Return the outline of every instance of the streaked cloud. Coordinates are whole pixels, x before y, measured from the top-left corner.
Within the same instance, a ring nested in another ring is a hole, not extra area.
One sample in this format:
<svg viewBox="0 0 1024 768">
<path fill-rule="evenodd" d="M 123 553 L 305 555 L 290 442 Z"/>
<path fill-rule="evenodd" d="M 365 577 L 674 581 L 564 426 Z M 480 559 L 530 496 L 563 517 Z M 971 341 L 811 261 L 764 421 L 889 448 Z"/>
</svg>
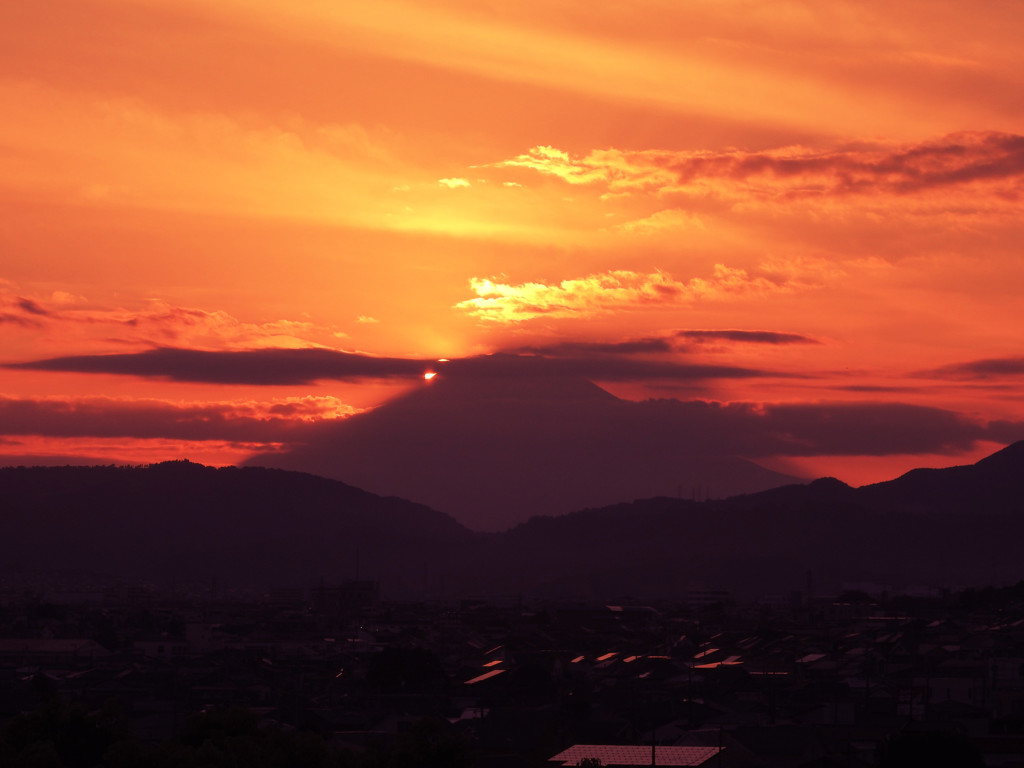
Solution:
<svg viewBox="0 0 1024 768">
<path fill-rule="evenodd" d="M 538 146 L 514 158 L 497 163 L 498 167 L 527 168 L 574 185 L 599 185 L 611 191 L 724 196 L 729 199 L 786 200 L 885 195 L 899 198 L 953 191 L 976 194 L 982 189 L 988 196 L 975 204 L 1003 208 L 1014 206 L 1024 174 L 1024 135 L 976 130 L 915 144 L 827 149 L 794 146 L 762 151 L 732 151 L 594 150 L 578 157 L 549 146 Z M 654 217 L 646 220 L 651 227 L 658 223 Z M 654 216 L 668 217 L 665 211 Z"/>
<path fill-rule="evenodd" d="M 4 163 L 2 186 L 25 194 L 45 190 L 58 200 L 91 207 L 188 212 L 266 219 L 317 221 L 335 225 L 386 228 L 398 226 L 392 217 L 398 210 L 389 191 L 408 182 L 409 170 L 389 154 L 390 134 L 354 123 L 342 124 L 268 116 L 263 118 L 208 111 L 183 112 L 141 99 L 71 92 L 37 81 L 0 80 L 0 107 L 7 115 L 0 123 L 0 140 L 26 157 L 54 155 L 53 162 Z M 63 133 L 73 123 L 77 140 L 68 143 Z"/>
<path fill-rule="evenodd" d="M 540 355 L 547 357 L 600 355 L 631 355 L 671 353 L 676 350 L 669 339 L 664 337 L 651 337 L 612 342 L 578 341 L 566 341 L 542 345 L 521 346 L 507 351 L 511 353 Z"/>
<path fill-rule="evenodd" d="M 72 398 L 16 398 L 0 396 L 0 434 L 54 437 L 79 437 L 188 440 L 266 443 L 298 440 L 314 425 L 351 416 L 359 411 L 336 398 L 328 396 L 295 397 L 269 401 L 217 402 L 181 402 L 150 399 L 92 397 Z"/>
<path fill-rule="evenodd" d="M 776 345 L 801 344 L 820 344 L 818 340 L 798 334 L 769 331 L 739 330 L 680 330 L 673 333 L 676 338 L 695 343 L 718 342 L 728 342 Z"/>
<path fill-rule="evenodd" d="M 142 300 L 132 307 L 105 306 L 59 292 L 50 299 L 28 298 L 4 292 L 0 285 L 0 321 L 48 331 L 53 337 L 107 339 L 119 345 L 169 346 L 180 345 L 194 348 L 217 349 L 268 347 L 307 347 L 325 343 L 340 333 L 337 329 L 307 320 L 278 319 L 259 322 L 244 321 L 224 311 L 181 306 L 159 299 Z"/>
<path fill-rule="evenodd" d="M 350 381 L 365 379 L 411 378 L 422 376 L 432 361 L 379 357 L 320 348 L 219 351 L 172 348 L 160 348 L 137 353 L 69 356 L 28 362 L 6 364 L 11 369 L 114 374 L 157 378 L 181 382 L 203 382 L 223 384 L 285 385 L 305 385 L 327 379 Z"/>
<path fill-rule="evenodd" d="M 618 270 L 554 283 L 532 282 L 515 285 L 475 277 L 470 280 L 470 287 L 477 297 L 460 302 L 455 306 L 482 320 L 497 323 L 517 323 L 538 318 L 558 318 L 585 317 L 605 312 L 690 303 L 699 299 L 714 300 L 740 296 L 761 295 L 793 290 L 789 284 L 751 275 L 745 270 L 715 264 L 710 278 L 695 277 L 683 283 L 664 272 L 641 273 L 627 270 Z"/>
<path fill-rule="evenodd" d="M 745 366 L 717 365 L 689 361 L 655 360 L 606 354 L 595 349 L 585 354 L 546 357 L 537 355 L 499 354 L 475 356 L 451 361 L 440 368 L 440 376 L 471 380 L 480 378 L 493 379 L 533 379 L 550 382 L 557 391 L 557 380 L 574 379 L 601 382 L 621 382 L 653 380 L 698 383 L 722 379 L 785 378 L 796 376 L 783 371 L 773 371 Z"/>
<path fill-rule="evenodd" d="M 20 298 L 17 302 L 18 306 L 26 313 L 32 315 L 47 315 L 50 313 L 42 307 L 36 302 L 30 299 Z"/>
<path fill-rule="evenodd" d="M 481 377 L 572 377 L 603 381 L 632 381 L 650 379 L 696 382 L 717 379 L 745 379 L 757 377 L 787 377 L 791 374 L 739 366 L 717 365 L 689 362 L 613 359 L 600 355 L 560 359 L 529 355 L 499 354 L 468 357 L 440 363 L 434 359 L 388 358 L 323 349 L 268 349 L 218 352 L 201 350 L 162 348 L 138 353 L 70 356 L 3 365 L 8 369 L 124 375 L 187 382 L 265 386 L 304 385 L 330 380 L 351 382 L 394 379 L 418 380 L 428 371 L 469 379 Z"/>
<path fill-rule="evenodd" d="M 653 235 L 658 233 L 703 230 L 707 228 L 701 218 L 692 212 L 676 209 L 665 209 L 657 211 L 649 216 L 639 219 L 632 220 L 616 225 L 616 229 L 627 234 L 642 235 Z"/>
<path fill-rule="evenodd" d="M 982 359 L 952 364 L 922 372 L 926 376 L 971 380 L 987 380 L 1007 377 L 1014 378 L 1024 375 L 1024 357 L 1006 357 Z"/>
<path fill-rule="evenodd" d="M 768 345 L 821 344 L 818 340 L 798 334 L 756 330 L 678 330 L 663 335 L 617 341 L 564 341 L 541 345 L 528 345 L 505 350 L 509 353 L 539 355 L 545 357 L 577 357 L 582 356 L 670 354 L 690 349 L 692 345 L 764 344 Z"/>
<path fill-rule="evenodd" d="M 649 450 L 683 454 L 766 456 L 775 455 L 883 455 L 930 452 L 953 454 L 968 450 L 979 440 L 1013 441 L 1024 437 L 1024 423 L 1001 420 L 985 422 L 949 410 L 903 403 L 856 401 L 833 403 L 719 403 L 714 401 L 661 399 L 635 402 L 610 398 L 587 403 L 580 401 L 565 402 L 567 424 L 584 417 L 605 414 L 588 431 L 611 443 L 631 443 L 642 433 Z M 322 396 L 263 401 L 213 402 L 182 402 L 147 399 L 90 397 L 78 398 L 0 398 L 0 435 L 7 446 L 18 446 L 17 437 L 208 441 L 255 445 L 307 443 L 325 439 L 360 411 L 335 398 Z M 505 360 L 493 365 L 470 363 L 491 376 L 499 373 Z M 551 403 L 537 399 L 538 408 L 560 403 L 557 387 L 550 389 Z M 424 426 L 413 420 L 407 425 L 411 435 Z M 545 371 L 531 371 L 529 375 L 534 382 Z M 559 431 L 566 425 L 553 424 L 549 428 Z M 452 416 L 445 409 L 436 418 Z M 407 416 L 405 408 L 394 413 Z M 486 384 L 480 394 L 486 400 Z"/>
<path fill-rule="evenodd" d="M 455 73 L 469 73 L 496 83 L 515 83 L 585 95 L 618 104 L 643 104 L 666 112 L 824 132 L 844 127 L 846 131 L 867 136 L 883 130 L 905 132 L 927 126 L 957 125 L 966 105 L 1009 124 L 1009 114 L 989 93 L 1012 68 L 998 53 L 951 39 L 951 29 L 979 28 L 978 20 L 964 19 L 957 25 L 938 11 L 947 24 L 922 24 L 921 15 L 890 4 L 883 9 L 850 2 L 831 3 L 821 9 L 794 2 L 770 8 L 748 3 L 702 3 L 680 7 L 658 2 L 602 9 L 561 4 L 537 8 L 528 3 L 521 11 L 459 2 L 422 4 L 403 0 L 382 0 L 372 5 L 291 4 L 282 0 L 268 0 L 257 7 L 242 0 L 147 0 L 147 5 L 168 6 L 213 19 L 215 24 L 242 24 L 255 35 L 285 39 L 294 46 L 339 48 Z M 958 73 L 957 98 L 943 93 L 936 83 L 936 74 Z M 1015 13 L 999 14 L 1006 32 L 1021 30 Z M 992 40 L 993 32 L 986 27 L 983 38 Z M 1002 49 L 1013 46 L 1008 35 Z"/>
<path fill-rule="evenodd" d="M 0 281 L 0 325 L 5 324 L 15 325 L 25 328 L 38 328 L 43 326 L 44 320 L 50 313 L 35 300 L 16 294 L 12 285 L 6 281 Z"/>
</svg>

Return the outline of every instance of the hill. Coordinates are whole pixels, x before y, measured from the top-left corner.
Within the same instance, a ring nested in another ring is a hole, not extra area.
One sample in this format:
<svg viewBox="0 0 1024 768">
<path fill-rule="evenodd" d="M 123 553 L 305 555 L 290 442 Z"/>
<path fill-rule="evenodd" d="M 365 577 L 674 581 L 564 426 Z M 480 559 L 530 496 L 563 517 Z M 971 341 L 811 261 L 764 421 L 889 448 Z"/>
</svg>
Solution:
<svg viewBox="0 0 1024 768">
<path fill-rule="evenodd" d="M 831 477 L 726 499 L 697 503 L 675 498 L 655 498 L 553 518 L 536 518 L 508 533 L 501 545 L 531 561 L 535 589 L 560 593 L 584 590 L 617 594 L 671 593 L 702 583 L 722 586 L 743 594 L 803 589 L 809 572 L 822 590 L 834 590 L 849 582 L 869 582 L 897 587 L 1014 583 L 1024 577 L 1018 543 L 1024 535 L 1024 442 L 1019 442 L 969 466 L 915 470 L 891 481 L 854 489 Z"/>
<path fill-rule="evenodd" d="M 215 576 L 226 582 L 271 585 L 306 584 L 321 577 L 330 580 L 355 578 L 359 562 L 365 562 L 376 578 L 409 588 L 422 572 L 423 551 L 442 557 L 473 535 L 446 515 L 401 499 L 380 497 L 336 481 L 299 473 L 253 468 L 211 468 L 181 460 L 143 467 L 41 467 L 0 469 L 0 497 L 4 501 L 0 522 L 0 560 L 7 571 L 42 569 L 85 569 L 159 581 L 203 581 Z"/>
<path fill-rule="evenodd" d="M 0 560 L 5 570 L 88 568 L 126 577 L 168 581 L 210 580 L 268 586 L 354 579 L 358 567 L 363 577 L 380 580 L 385 596 L 423 597 L 454 596 L 509 594 L 570 598 L 672 597 L 703 585 L 727 588 L 742 596 L 803 589 L 809 572 L 817 589 L 834 592 L 848 582 L 952 587 L 1016 582 L 1024 578 L 1018 543 L 1024 535 L 1024 443 L 1017 443 L 971 466 L 915 471 L 888 482 L 855 489 L 828 478 L 720 500 L 701 501 L 659 497 L 553 516 L 538 516 L 503 533 L 473 533 L 446 515 L 402 499 L 378 496 L 339 482 L 302 473 L 254 468 L 213 469 L 182 461 L 137 468 L 102 467 L 12 468 L 0 470 Z"/>
</svg>

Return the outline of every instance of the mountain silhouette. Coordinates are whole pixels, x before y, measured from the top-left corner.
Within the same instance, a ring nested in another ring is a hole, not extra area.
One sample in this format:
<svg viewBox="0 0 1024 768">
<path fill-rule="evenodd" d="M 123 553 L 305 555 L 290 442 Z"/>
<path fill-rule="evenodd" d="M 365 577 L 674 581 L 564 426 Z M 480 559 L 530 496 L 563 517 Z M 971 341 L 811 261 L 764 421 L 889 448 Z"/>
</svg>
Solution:
<svg viewBox="0 0 1024 768">
<path fill-rule="evenodd" d="M 970 510 L 980 514 L 1010 513 L 1023 510 L 1021 492 L 1024 488 L 1020 473 L 1024 465 L 1024 440 L 1013 444 L 973 464 L 939 469 L 914 469 L 893 480 L 866 486 L 858 490 L 859 496 L 874 506 L 885 509 L 926 512 Z"/>
<path fill-rule="evenodd" d="M 679 499 L 655 498 L 553 518 L 534 519 L 510 532 L 502 541 L 533 561 L 533 573 L 551 580 L 542 589 L 568 593 L 579 588 L 581 570 L 574 571 L 563 553 L 574 551 L 573 563 L 603 564 L 586 577 L 597 593 L 610 586 L 640 594 L 683 588 L 694 582 L 709 582 L 746 594 L 797 589 L 809 571 L 825 589 L 854 581 L 896 586 L 962 586 L 1016 582 L 1024 578 L 1018 543 L 1024 535 L 1024 440 L 970 465 L 938 469 L 917 469 L 891 481 L 853 488 L 832 477 L 699 504 Z"/>
<path fill-rule="evenodd" d="M 956 587 L 1017 582 L 1024 578 L 1018 545 L 1024 533 L 1024 443 L 1017 443 L 973 465 L 911 472 L 887 482 L 854 489 L 831 477 L 728 498 L 700 501 L 660 496 L 553 516 L 537 516 L 502 533 L 473 532 L 443 513 L 398 498 L 378 496 L 340 482 L 303 473 L 257 468 L 209 468 L 182 461 L 143 467 L 26 467 L 0 469 L 0 571 L 88 569 L 127 578 L 179 583 L 192 581 L 255 586 L 298 585 L 363 577 L 378 580 L 386 597 L 521 595 L 534 597 L 608 599 L 629 596 L 675 598 L 704 584 L 727 589 L 742 597 L 804 589 L 809 572 L 817 589 L 828 595 L 851 583 Z"/>
<path fill-rule="evenodd" d="M 650 496 L 723 497 L 797 482 L 797 478 L 770 471 L 737 456 L 715 454 L 713 437 L 695 423 L 689 430 L 666 422 L 656 401 L 640 403 L 619 399 L 584 378 L 535 374 L 458 376 L 442 372 L 433 382 L 376 408 L 326 427 L 314 441 L 285 453 L 257 455 L 245 464 L 303 471 L 340 480 L 374 492 L 412 499 L 452 515 L 469 528 L 485 531 L 503 530 L 539 514 L 557 514 Z"/>
<path fill-rule="evenodd" d="M 372 564 L 374 577 L 410 586 L 420 571 L 409 572 L 409 563 L 420 569 L 425 551 L 444 558 L 448 547 L 460 547 L 473 535 L 445 514 L 396 498 L 383 498 L 339 482 L 304 474 L 277 470 L 204 467 L 184 460 L 141 467 L 21 467 L 0 469 L 0 497 L 4 500 L 0 523 L 0 560 L 7 571 L 91 569 L 129 578 L 174 582 L 220 578 L 227 582 L 272 585 L 304 584 L 313 579 L 355 579 L 361 562 Z"/>
</svg>

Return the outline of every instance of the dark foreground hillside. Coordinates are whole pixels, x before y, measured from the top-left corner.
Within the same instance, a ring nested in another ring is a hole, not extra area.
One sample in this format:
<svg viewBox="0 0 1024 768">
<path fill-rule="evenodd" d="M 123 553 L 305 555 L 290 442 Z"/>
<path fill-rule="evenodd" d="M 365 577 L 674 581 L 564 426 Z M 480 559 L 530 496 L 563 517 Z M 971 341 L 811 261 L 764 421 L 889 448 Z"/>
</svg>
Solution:
<svg viewBox="0 0 1024 768">
<path fill-rule="evenodd" d="M 86 569 L 126 578 L 171 582 L 219 580 L 224 585 L 281 586 L 361 578 L 378 581 L 383 595 L 395 597 L 510 595 L 608 599 L 625 596 L 668 597 L 709 585 L 747 596 L 803 589 L 810 579 L 822 590 L 836 590 L 851 582 L 933 587 L 1012 583 L 1024 578 L 1018 543 L 1024 536 L 1024 444 L 1015 444 L 969 467 L 914 471 L 891 482 L 854 489 L 830 478 L 722 500 L 650 499 L 556 517 L 538 517 L 501 534 L 472 533 L 445 515 L 413 502 L 377 496 L 335 481 L 300 473 L 254 468 L 212 469 L 182 461 L 137 468 L 95 467 L 0 469 L 0 560 L 2 571 Z"/>
<path fill-rule="evenodd" d="M 422 572 L 423 552 L 446 558 L 473 535 L 447 516 L 406 500 L 376 496 L 336 481 L 299 473 L 264 469 L 210 468 L 188 462 L 169 462 L 146 467 L 61 467 L 0 469 L 0 560 L 5 570 L 85 569 L 119 576 L 164 582 L 218 579 L 225 584 L 284 585 L 357 578 L 364 565 L 369 575 L 404 590 Z"/>
</svg>

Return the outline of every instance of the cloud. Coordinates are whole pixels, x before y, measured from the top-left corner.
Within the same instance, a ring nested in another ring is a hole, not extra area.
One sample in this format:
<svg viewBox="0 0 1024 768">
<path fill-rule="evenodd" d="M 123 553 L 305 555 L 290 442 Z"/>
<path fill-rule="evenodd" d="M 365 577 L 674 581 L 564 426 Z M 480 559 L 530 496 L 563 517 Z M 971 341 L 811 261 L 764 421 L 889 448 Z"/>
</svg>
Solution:
<svg viewBox="0 0 1024 768">
<path fill-rule="evenodd" d="M 153 298 L 135 307 L 119 307 L 99 306 L 65 292 L 56 292 L 48 301 L 6 293 L 0 285 L 0 321 L 28 328 L 57 330 L 65 339 L 76 333 L 95 337 L 104 333 L 122 343 L 156 346 L 183 346 L 212 349 L 267 347 L 311 347 L 335 337 L 340 331 L 306 320 L 300 321 L 280 319 L 257 322 L 244 321 L 224 311 L 181 306 Z"/>
<path fill-rule="evenodd" d="M 949 365 L 923 372 L 924 375 L 946 378 L 984 380 L 1005 377 L 1015 377 L 1024 375 L 1024 357 L 1008 357 L 1004 358 L 996 358 L 982 359 Z"/>
<path fill-rule="evenodd" d="M 929 12 L 932 22 L 896 3 L 881 7 L 849 2 L 823 4 L 730 2 L 597 4 L 557 3 L 511 10 L 506 4 L 394 2 L 387 0 L 369 5 L 294 4 L 283 0 L 267 0 L 254 7 L 237 0 L 151 0 L 178 11 L 199 8 L 222 25 L 258 25 L 297 46 L 293 58 L 301 59 L 311 49 L 355 51 L 381 61 L 392 59 L 491 81 L 490 89 L 505 94 L 505 83 L 518 83 L 559 95 L 558 105 L 574 94 L 596 102 L 668 111 L 701 125 L 705 119 L 787 129 L 813 135 L 903 133 L 924 126 L 961 124 L 965 115 L 982 111 L 1012 125 L 1012 104 L 992 103 L 1016 84 L 1014 32 L 1020 32 L 1014 10 L 987 7 L 983 19 L 971 19 L 961 6 Z M 965 85 L 961 68 L 970 68 L 973 76 Z M 461 116 L 453 101 L 446 109 Z M 566 111 L 559 126 L 573 116 Z"/>
<path fill-rule="evenodd" d="M 31 299 L 14 295 L 9 285 L 4 280 L 0 285 L 0 324 L 16 325 L 25 328 L 39 328 L 43 326 L 43 320 L 49 313 L 37 302 Z"/>
<path fill-rule="evenodd" d="M 761 419 L 763 445 L 755 449 L 757 455 L 861 455 L 880 456 L 898 454 L 935 453 L 956 453 L 970 450 L 976 442 L 994 438 L 989 425 L 945 409 L 900 403 L 852 402 L 813 404 L 775 404 L 758 409 L 757 418 Z M 1018 433 L 1024 437 L 1024 425 L 1018 425 Z"/>
<path fill-rule="evenodd" d="M 611 181 L 613 163 L 608 162 L 608 153 L 593 152 L 585 158 L 571 158 L 569 153 L 550 146 L 543 145 L 531 148 L 528 152 L 511 159 L 496 163 L 496 167 L 516 167 L 527 168 L 546 175 L 553 175 L 570 184 L 588 184 L 596 182 L 607 182 Z"/>
<path fill-rule="evenodd" d="M 544 345 L 524 346 L 504 351 L 508 353 L 534 355 L 546 357 L 575 357 L 593 355 L 643 355 L 673 353 L 686 349 L 691 345 L 701 345 L 726 342 L 750 344 L 784 345 L 793 344 L 821 344 L 817 340 L 803 335 L 770 331 L 736 330 L 678 330 L 665 335 L 610 342 L 567 341 Z M 679 339 L 686 344 L 677 344 Z"/>
<path fill-rule="evenodd" d="M 577 185 L 600 185 L 615 192 L 642 191 L 661 194 L 685 191 L 754 198 L 813 198 L 856 195 L 918 195 L 938 190 L 982 186 L 1004 194 L 1003 205 L 1015 205 L 1019 197 L 1018 185 L 1024 176 L 1024 135 L 996 132 L 963 132 L 916 144 L 875 148 L 842 148 L 825 151 L 796 146 L 756 152 L 740 151 L 594 150 L 585 155 L 573 156 L 549 146 L 539 146 L 495 166 L 525 168 Z M 664 210 L 650 218 L 669 216 Z"/>
<path fill-rule="evenodd" d="M 41 323 L 32 320 L 19 314 L 13 313 L 0 312 L 0 324 L 6 324 L 17 325 L 23 327 L 31 327 L 36 328 L 41 327 Z"/>
<path fill-rule="evenodd" d="M 798 334 L 767 331 L 729 330 L 678 330 L 674 335 L 678 338 L 699 344 L 707 342 L 720 342 L 725 341 L 732 342 L 776 345 L 797 344 L 819 344 L 820 342 L 812 338 Z"/>
<path fill-rule="evenodd" d="M 20 298 L 17 303 L 20 308 L 28 314 L 45 316 L 50 313 L 42 307 L 36 302 L 30 299 Z"/>
<path fill-rule="evenodd" d="M 525 346 L 507 350 L 508 353 L 538 355 L 545 357 L 570 357 L 592 355 L 630 355 L 673 352 L 674 348 L 669 339 L 661 337 L 651 337 L 617 342 L 592 342 L 568 341 L 539 346 Z"/>
<path fill-rule="evenodd" d="M 678 209 L 665 209 L 656 212 L 644 218 L 625 222 L 615 227 L 617 229 L 630 234 L 642 235 L 651 235 L 668 230 L 680 230 L 707 229 L 702 219 L 691 212 Z"/>
<path fill-rule="evenodd" d="M 1010 442 L 1024 437 L 1024 423 L 1007 421 L 982 422 L 945 409 L 900 403 L 857 402 L 788 404 L 734 403 L 665 399 L 634 402 L 608 396 L 585 406 L 590 432 L 632 445 L 641 434 L 647 450 L 678 454 L 737 455 L 756 457 L 775 455 L 882 455 L 924 453 L 954 453 L 968 450 L 979 440 Z M 310 442 L 360 412 L 335 397 L 315 396 L 263 401 L 185 403 L 152 399 L 112 398 L 14 398 L 0 396 L 0 436 L 84 437 L 280 443 Z M 525 391 L 541 407 L 562 401 L 550 373 L 568 381 L 576 378 L 575 366 L 532 366 L 522 359 L 469 359 L 459 372 L 462 381 L 496 402 L 512 391 Z M 493 378 L 513 371 L 534 387 L 492 387 Z M 445 408 L 473 407 L 460 387 L 458 398 L 433 402 Z M 567 423 L 580 416 L 578 401 L 571 401 L 566 415 Z M 502 425 L 496 411 L 491 426 L 497 433 L 512 425 Z M 407 425 L 410 436 L 420 428 L 415 415 Z M 556 422 L 548 426 L 557 432 L 567 426 Z M 438 413 L 439 420 L 452 414 Z"/>
<path fill-rule="evenodd" d="M 745 402 L 721 403 L 693 400 L 659 399 L 625 404 L 622 409 L 629 414 L 630 429 L 650 440 L 652 451 L 664 450 L 689 455 L 737 455 L 752 458 L 775 456 L 858 455 L 876 456 L 932 453 L 953 454 L 970 450 L 979 440 L 1000 440 L 1015 432 L 1017 440 L 1024 436 L 1024 424 L 980 421 L 946 409 L 896 402 L 859 401 L 810 403 L 761 403 Z"/>
<path fill-rule="evenodd" d="M 324 396 L 291 398 L 269 401 L 182 403 L 151 399 L 111 398 L 13 398 L 0 396 L 0 434 L 69 438 L 74 437 L 161 439 L 266 443 L 295 441 L 309 435 L 316 425 L 350 416 L 359 411 L 334 397 Z"/>
<path fill-rule="evenodd" d="M 536 356 L 501 354 L 476 356 L 439 363 L 432 359 L 388 358 L 322 349 L 269 349 L 219 352 L 166 348 L 137 353 L 72 356 L 9 364 L 3 367 L 14 369 L 129 375 L 183 382 L 261 385 L 307 385 L 321 380 L 417 379 L 430 370 L 466 377 L 580 377 L 601 381 L 637 381 L 651 379 L 686 381 L 789 375 L 736 366 L 694 364 L 665 361 L 614 359 L 598 356 L 559 359 Z"/>
<path fill-rule="evenodd" d="M 646 381 L 655 380 L 692 382 L 716 379 L 744 379 L 760 377 L 790 377 L 790 374 L 737 366 L 717 365 L 631 358 L 614 354 L 600 353 L 598 349 L 577 348 L 586 354 L 578 356 L 551 357 L 509 354 L 495 354 L 452 360 L 439 369 L 441 376 L 453 375 L 461 378 L 516 379 L 530 380 L 539 378 L 553 383 L 557 380 L 585 380 L 603 382 Z"/>
<path fill-rule="evenodd" d="M 517 323 L 537 318 L 558 318 L 585 317 L 617 310 L 683 304 L 702 299 L 718 299 L 746 295 L 760 295 L 792 290 L 791 284 L 752 276 L 745 270 L 716 264 L 710 279 L 696 277 L 685 282 L 674 279 L 666 272 L 643 273 L 621 270 L 589 275 L 583 278 L 564 280 L 555 284 L 531 282 L 514 285 L 476 277 L 470 279 L 470 287 L 478 297 L 460 302 L 454 306 L 482 320 L 498 323 Z"/>
<path fill-rule="evenodd" d="M 385 358 L 318 348 L 294 349 L 265 349 L 234 351 L 213 351 L 175 348 L 160 348 L 137 353 L 70 356 L 27 362 L 6 364 L 7 368 L 69 372 L 118 374 L 158 378 L 174 381 L 228 384 L 282 385 L 303 385 L 326 379 L 350 381 L 365 379 L 409 378 L 421 376 L 432 361 L 397 358 Z"/>
<path fill-rule="evenodd" d="M 27 158 L 49 158 L 51 162 L 26 162 L 5 175 L 4 184 L 17 190 L 40 191 L 100 207 L 119 206 L 273 219 L 314 221 L 373 228 L 393 228 L 392 204 L 375 193 L 398 185 L 408 174 L 390 154 L 391 136 L 383 126 L 370 130 L 361 125 L 310 121 L 293 112 L 283 119 L 244 117 L 226 112 L 176 110 L 153 101 L 151 89 L 134 97 L 122 94 L 67 90 L 39 79 L 9 78 L 0 83 L 0 108 L 7 118 L 0 125 L 0 142 Z M 76 142 L 66 141 L 67 125 L 75 125 Z"/>
<path fill-rule="evenodd" d="M 470 182 L 466 179 L 462 178 L 443 178 L 438 180 L 439 184 L 450 189 L 463 188 L 471 186 Z"/>
</svg>

